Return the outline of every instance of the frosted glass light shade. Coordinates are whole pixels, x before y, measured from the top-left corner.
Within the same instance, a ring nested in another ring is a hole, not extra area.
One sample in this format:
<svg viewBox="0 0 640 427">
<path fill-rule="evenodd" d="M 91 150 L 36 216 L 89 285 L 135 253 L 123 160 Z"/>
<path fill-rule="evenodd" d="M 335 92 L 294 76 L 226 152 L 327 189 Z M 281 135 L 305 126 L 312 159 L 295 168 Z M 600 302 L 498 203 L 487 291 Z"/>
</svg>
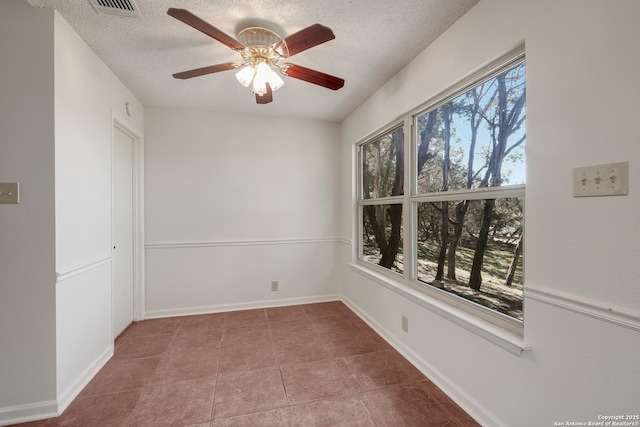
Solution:
<svg viewBox="0 0 640 427">
<path fill-rule="evenodd" d="M 269 66 L 265 63 L 262 62 L 257 65 L 257 74 L 264 76 L 263 79 L 268 82 L 272 90 L 274 91 L 280 88 L 285 83 L 276 72 Z"/>
<path fill-rule="evenodd" d="M 259 65 L 255 76 L 253 80 L 253 92 L 258 95 L 264 95 L 267 91 L 266 82 L 267 84 L 266 75 L 264 72 L 260 72 Z"/>
<path fill-rule="evenodd" d="M 256 74 L 256 69 L 251 66 L 246 66 L 236 73 L 236 78 L 242 86 L 248 87 L 251 82 Z"/>
</svg>

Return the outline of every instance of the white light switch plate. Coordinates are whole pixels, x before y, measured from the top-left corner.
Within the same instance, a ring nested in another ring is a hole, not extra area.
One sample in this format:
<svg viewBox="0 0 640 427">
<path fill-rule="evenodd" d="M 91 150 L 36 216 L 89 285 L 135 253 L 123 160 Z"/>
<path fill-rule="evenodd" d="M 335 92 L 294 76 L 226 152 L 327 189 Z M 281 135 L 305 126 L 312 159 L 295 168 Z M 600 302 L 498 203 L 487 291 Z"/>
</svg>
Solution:
<svg viewBox="0 0 640 427">
<path fill-rule="evenodd" d="M 0 204 L 15 204 L 19 203 L 19 186 L 17 182 L 13 183 L 0 183 Z"/>
<path fill-rule="evenodd" d="M 573 183 L 574 197 L 610 196 L 613 195 L 628 195 L 628 162 L 614 163 L 575 168 L 573 176 Z"/>
</svg>

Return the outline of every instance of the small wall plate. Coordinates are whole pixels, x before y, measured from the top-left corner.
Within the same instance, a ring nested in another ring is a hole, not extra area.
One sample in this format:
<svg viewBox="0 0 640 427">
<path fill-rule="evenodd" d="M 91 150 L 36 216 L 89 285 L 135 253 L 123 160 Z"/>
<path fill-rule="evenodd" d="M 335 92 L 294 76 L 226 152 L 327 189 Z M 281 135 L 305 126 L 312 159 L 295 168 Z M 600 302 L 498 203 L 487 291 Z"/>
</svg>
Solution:
<svg viewBox="0 0 640 427">
<path fill-rule="evenodd" d="M 0 204 L 19 204 L 19 185 L 16 181 L 15 183 L 0 183 Z"/>
</svg>

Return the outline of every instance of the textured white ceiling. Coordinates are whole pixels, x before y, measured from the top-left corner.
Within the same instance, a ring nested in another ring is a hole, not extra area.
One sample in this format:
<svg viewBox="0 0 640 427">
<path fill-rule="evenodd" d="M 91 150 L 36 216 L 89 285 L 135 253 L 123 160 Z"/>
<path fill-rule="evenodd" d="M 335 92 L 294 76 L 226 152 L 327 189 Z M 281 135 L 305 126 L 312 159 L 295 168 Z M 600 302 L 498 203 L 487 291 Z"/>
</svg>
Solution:
<svg viewBox="0 0 640 427">
<path fill-rule="evenodd" d="M 144 105 L 222 111 L 236 113 L 272 115 L 335 121 L 341 121 L 480 0 L 257 0 L 251 1 L 229 0 L 135 0 L 142 17 L 137 19 L 97 14 L 88 0 L 26 0 L 34 6 L 54 7 Z M 187 9 L 219 29 L 234 37 L 247 26 L 265 26 L 283 37 L 315 23 L 320 23 L 332 29 L 337 38 L 292 57 L 286 61 L 344 78 L 346 82 L 342 89 L 334 91 L 284 76 L 285 85 L 274 94 L 274 102 L 258 106 L 250 89 L 243 87 L 235 80 L 234 71 L 227 71 L 186 80 L 177 80 L 172 77 L 173 73 L 226 62 L 241 62 L 240 55 L 220 43 L 166 14 L 169 7 Z"/>
</svg>

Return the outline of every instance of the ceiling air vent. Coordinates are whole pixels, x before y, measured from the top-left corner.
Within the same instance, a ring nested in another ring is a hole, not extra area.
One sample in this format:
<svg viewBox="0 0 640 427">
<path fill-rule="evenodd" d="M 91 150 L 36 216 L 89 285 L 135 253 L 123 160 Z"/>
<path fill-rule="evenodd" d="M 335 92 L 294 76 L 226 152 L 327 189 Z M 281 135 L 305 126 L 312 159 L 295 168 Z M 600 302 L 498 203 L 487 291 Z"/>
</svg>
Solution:
<svg viewBox="0 0 640 427">
<path fill-rule="evenodd" d="M 142 17 L 141 16 L 134 0 L 88 0 L 98 14 L 106 14 L 134 18 Z"/>
</svg>

